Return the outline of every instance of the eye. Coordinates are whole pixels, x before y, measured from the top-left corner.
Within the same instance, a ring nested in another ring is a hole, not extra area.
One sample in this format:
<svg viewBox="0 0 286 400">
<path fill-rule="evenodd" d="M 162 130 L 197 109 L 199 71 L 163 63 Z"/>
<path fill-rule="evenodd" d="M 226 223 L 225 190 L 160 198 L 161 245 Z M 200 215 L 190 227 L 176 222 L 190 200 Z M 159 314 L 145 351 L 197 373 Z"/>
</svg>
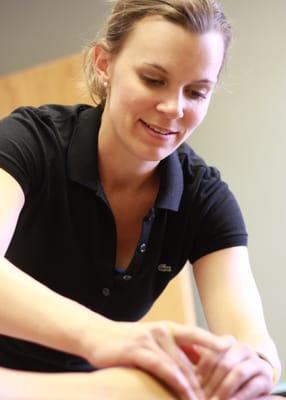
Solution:
<svg viewBox="0 0 286 400">
<path fill-rule="evenodd" d="M 144 75 L 142 75 L 141 78 L 144 82 L 145 83 L 149 86 L 162 86 L 166 83 L 165 82 L 164 80 L 155 78 L 150 76 Z"/>
<path fill-rule="evenodd" d="M 186 96 L 190 98 L 190 99 L 199 100 L 205 100 L 207 98 L 208 92 L 204 90 L 198 90 L 190 88 L 187 88 L 185 91 Z"/>
</svg>

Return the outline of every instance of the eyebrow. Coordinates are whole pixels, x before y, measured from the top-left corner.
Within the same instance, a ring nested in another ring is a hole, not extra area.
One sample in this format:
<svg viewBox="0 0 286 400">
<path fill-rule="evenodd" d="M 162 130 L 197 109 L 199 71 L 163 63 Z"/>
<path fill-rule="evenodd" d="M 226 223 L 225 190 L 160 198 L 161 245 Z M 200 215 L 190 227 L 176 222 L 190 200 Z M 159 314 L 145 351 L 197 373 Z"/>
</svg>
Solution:
<svg viewBox="0 0 286 400">
<path fill-rule="evenodd" d="M 160 65 L 155 63 L 149 63 L 145 62 L 144 65 L 150 66 L 156 69 L 157 69 L 162 72 L 166 74 L 168 74 L 168 71 Z"/>
<path fill-rule="evenodd" d="M 160 65 L 156 63 L 148 63 L 146 62 L 143 64 L 154 68 L 167 75 L 168 75 L 168 71 L 163 67 Z M 210 84 L 215 86 L 217 82 L 207 79 L 202 79 L 192 82 L 195 84 Z"/>
</svg>

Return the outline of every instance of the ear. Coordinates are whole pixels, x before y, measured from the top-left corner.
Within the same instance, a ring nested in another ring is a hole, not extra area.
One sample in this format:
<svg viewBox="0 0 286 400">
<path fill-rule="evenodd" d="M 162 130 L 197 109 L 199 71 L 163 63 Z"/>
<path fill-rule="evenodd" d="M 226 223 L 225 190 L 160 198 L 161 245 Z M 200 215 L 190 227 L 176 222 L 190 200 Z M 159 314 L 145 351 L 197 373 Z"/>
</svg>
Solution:
<svg viewBox="0 0 286 400">
<path fill-rule="evenodd" d="M 97 76 L 104 81 L 108 81 L 110 77 L 110 71 L 111 57 L 110 53 L 101 46 L 100 45 L 96 45 L 94 49 L 94 69 Z"/>
</svg>

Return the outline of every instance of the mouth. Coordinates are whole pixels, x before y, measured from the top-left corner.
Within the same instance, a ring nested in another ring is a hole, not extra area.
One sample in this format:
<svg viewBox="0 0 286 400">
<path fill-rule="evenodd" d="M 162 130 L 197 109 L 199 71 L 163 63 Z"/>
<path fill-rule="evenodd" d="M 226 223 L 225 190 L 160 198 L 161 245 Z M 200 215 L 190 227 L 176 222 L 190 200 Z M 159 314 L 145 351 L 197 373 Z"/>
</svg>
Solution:
<svg viewBox="0 0 286 400">
<path fill-rule="evenodd" d="M 157 126 L 151 125 L 147 123 L 141 119 L 140 120 L 144 126 L 145 126 L 151 130 L 155 133 L 163 136 L 167 136 L 179 134 L 179 132 L 177 131 L 172 131 L 168 129 L 162 128 Z"/>
</svg>

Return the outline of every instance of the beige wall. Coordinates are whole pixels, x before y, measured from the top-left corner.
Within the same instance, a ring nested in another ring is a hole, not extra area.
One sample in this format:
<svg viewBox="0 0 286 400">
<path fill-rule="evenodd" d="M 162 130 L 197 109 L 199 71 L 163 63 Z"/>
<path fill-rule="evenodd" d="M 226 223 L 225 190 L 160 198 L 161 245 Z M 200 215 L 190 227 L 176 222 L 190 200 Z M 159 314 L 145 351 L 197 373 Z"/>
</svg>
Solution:
<svg viewBox="0 0 286 400">
<path fill-rule="evenodd" d="M 254 274 L 261 293 L 269 330 L 277 342 L 282 359 L 286 362 L 286 343 L 285 339 L 286 321 L 286 171 L 286 6 L 286 0 L 223 0 L 222 3 L 234 26 L 235 36 L 227 67 L 210 109 L 207 119 L 189 142 L 210 163 L 219 167 L 223 176 L 237 196 L 246 219 L 249 235 L 249 247 Z M 282 376 L 286 380 L 286 370 Z"/>
<path fill-rule="evenodd" d="M 102 0 L 0 0 L 0 75 L 4 75 L 31 67 L 35 65 L 76 53 L 90 40 L 94 37 L 97 30 L 104 20 L 111 6 L 111 2 Z"/>
</svg>

